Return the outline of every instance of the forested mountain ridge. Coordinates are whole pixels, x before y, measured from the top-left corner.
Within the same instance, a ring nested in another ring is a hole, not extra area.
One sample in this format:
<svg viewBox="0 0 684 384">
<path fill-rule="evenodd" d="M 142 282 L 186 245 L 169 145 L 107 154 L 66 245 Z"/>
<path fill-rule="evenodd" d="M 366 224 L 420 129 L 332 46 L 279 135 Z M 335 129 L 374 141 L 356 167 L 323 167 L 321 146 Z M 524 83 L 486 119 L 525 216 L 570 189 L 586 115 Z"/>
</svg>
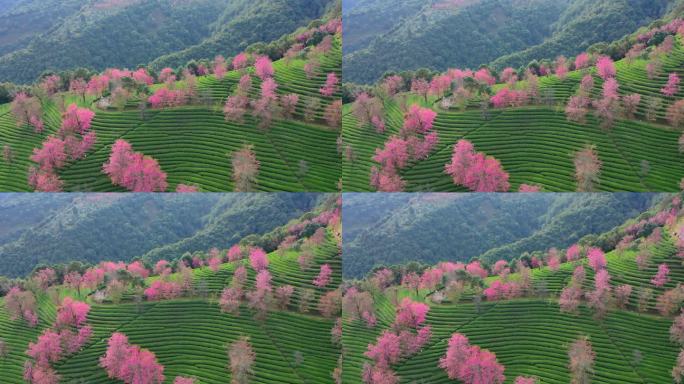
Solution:
<svg viewBox="0 0 684 384">
<path fill-rule="evenodd" d="M 270 42 L 322 16 L 334 0 L 257 1 L 199 0 L 186 1 L 166 0 L 143 1 L 103 0 L 56 2 L 47 16 L 38 5 L 45 3 L 34 0 L 26 0 L 8 8 L 4 16 L 8 22 L 0 25 L 13 25 L 14 21 L 21 20 L 23 24 L 35 24 L 33 18 L 44 20 L 21 36 L 15 36 L 7 41 L 5 51 L 0 40 L 0 80 L 21 83 L 33 82 L 45 70 L 56 71 L 83 67 L 99 71 L 113 67 L 135 67 L 147 64 L 161 57 L 154 65 L 181 65 L 192 59 L 210 59 L 219 54 L 231 56 L 258 42 Z M 18 27 L 10 27 L 13 32 Z"/>
<path fill-rule="evenodd" d="M 344 66 L 346 82 L 372 83 L 387 71 L 413 70 L 423 68 L 443 71 L 450 67 L 476 67 L 493 62 L 499 65 L 526 63 L 533 59 L 575 54 L 595 43 L 614 41 L 664 15 L 678 1 L 672 0 L 649 0 L 627 1 L 602 0 L 598 1 L 574 0 L 553 1 L 545 0 L 523 0 L 509 1 L 491 0 L 469 1 L 433 1 L 426 4 L 417 12 L 402 12 L 415 9 L 415 3 L 408 1 L 399 3 L 376 0 L 365 6 L 372 11 L 364 12 L 363 5 L 353 6 L 345 18 L 346 25 L 365 25 L 373 22 L 372 17 L 388 9 L 396 18 L 389 18 L 393 25 L 375 23 L 371 32 L 378 35 L 371 40 L 364 30 L 345 29 L 345 39 L 360 42 L 350 51 L 345 51 Z"/>
<path fill-rule="evenodd" d="M 160 69 L 164 67 L 176 67 L 184 64 L 193 59 L 210 59 L 218 53 L 230 56 L 234 55 L 245 49 L 252 43 L 273 41 L 301 26 L 305 26 L 311 21 L 321 17 L 335 4 L 334 0 L 271 0 L 267 1 L 251 1 L 246 4 L 243 9 L 236 10 L 228 9 L 222 14 L 216 24 L 216 29 L 212 35 L 198 44 L 189 47 L 160 57 L 151 62 L 151 68 Z"/>
<path fill-rule="evenodd" d="M 15 218 L 14 226 L 22 226 L 23 230 L 6 237 L 0 235 L 0 257 L 4 261 L 0 267 L 0 275 L 16 277 L 29 273 L 36 265 L 62 263 L 77 261 L 94 264 L 104 260 L 117 260 L 126 261 L 149 254 L 144 258 L 156 261 L 161 257 L 178 258 L 186 251 L 206 250 L 210 244 L 221 244 L 228 247 L 248 235 L 266 233 L 311 209 L 321 202 L 319 195 L 304 194 L 228 194 L 160 195 L 142 194 L 122 195 L 100 194 L 69 194 L 66 198 L 59 194 L 49 200 L 55 200 L 53 209 L 44 211 L 41 219 L 39 212 L 24 216 Z M 25 206 L 11 209 L 0 200 L 0 212 L 4 215 L 26 210 Z"/>
<path fill-rule="evenodd" d="M 509 258 L 527 252 L 554 247 L 565 247 L 587 234 L 600 234 L 647 210 L 661 196 L 656 194 L 597 193 L 593 194 L 545 194 L 534 196 L 524 194 L 504 195 L 490 194 L 454 195 L 459 197 L 453 198 L 445 194 L 421 194 L 420 199 L 411 199 L 409 194 L 404 195 L 406 203 L 402 207 L 380 208 L 378 212 L 372 212 L 373 200 L 385 200 L 383 195 L 370 195 L 358 201 L 345 201 L 344 218 L 345 223 L 359 211 L 378 219 L 366 224 L 364 228 L 355 228 L 351 238 L 345 230 L 344 253 L 345 257 L 344 270 L 345 277 L 361 277 L 375 266 L 401 264 L 411 260 L 432 264 L 441 260 L 466 261 L 484 254 L 489 261 L 495 258 Z"/>
</svg>

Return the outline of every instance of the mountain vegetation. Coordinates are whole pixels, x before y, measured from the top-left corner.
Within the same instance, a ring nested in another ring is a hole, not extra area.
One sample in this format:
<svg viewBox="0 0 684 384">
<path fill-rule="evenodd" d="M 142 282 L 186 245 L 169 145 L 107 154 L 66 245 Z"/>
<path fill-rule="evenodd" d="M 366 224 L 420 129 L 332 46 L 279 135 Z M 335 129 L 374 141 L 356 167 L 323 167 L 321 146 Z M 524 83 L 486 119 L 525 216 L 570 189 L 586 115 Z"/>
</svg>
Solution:
<svg viewBox="0 0 684 384">
<path fill-rule="evenodd" d="M 56 195 L 45 200 L 26 197 L 10 198 L 0 203 L 0 212 L 15 229 L 0 245 L 3 262 L 0 268 L 0 275 L 18 277 L 27 275 L 37 266 L 67 263 L 73 261 L 94 265 L 107 260 L 130 261 L 137 257 L 151 263 L 204 249 L 207 244 L 228 248 L 250 234 L 264 235 L 311 210 L 320 203 L 321 197 L 314 194 L 240 194 L 205 195 L 187 194 L 161 196 L 138 194 L 128 195 L 77 194 L 66 196 Z"/>
<path fill-rule="evenodd" d="M 631 218 L 636 217 L 657 202 L 662 196 L 653 194 L 518 194 L 507 195 L 487 194 L 457 195 L 422 193 L 418 194 L 401 194 L 391 206 L 386 202 L 388 194 L 372 195 L 359 195 L 351 198 L 345 193 L 345 212 L 344 275 L 348 278 L 364 276 L 375 267 L 385 265 L 404 264 L 410 261 L 419 261 L 426 264 L 434 264 L 446 258 L 455 261 L 466 262 L 476 257 L 489 262 L 552 247 L 566 247 L 586 236 L 607 231 Z M 347 232 L 347 223 L 354 223 L 359 215 L 370 219 L 355 226 L 351 224 L 351 233 Z"/>
<path fill-rule="evenodd" d="M 588 0 L 517 0 L 513 1 L 483 0 L 467 1 L 435 0 L 429 2 L 374 0 L 345 7 L 345 23 L 356 28 L 348 28 L 344 35 L 351 43 L 344 56 L 345 82 L 370 83 L 379 80 L 386 71 L 392 73 L 423 68 L 442 72 L 451 67 L 468 67 L 473 68 L 492 63 L 497 71 L 509 66 L 518 67 L 540 59 L 576 55 L 594 44 L 614 41 L 664 15 L 678 2 L 674 0 L 640 1 Z"/>
<path fill-rule="evenodd" d="M 99 72 L 112 67 L 133 68 L 155 62 L 154 69 L 159 70 L 165 67 L 179 67 L 192 60 L 212 59 L 218 54 L 233 56 L 255 43 L 273 41 L 297 28 L 323 16 L 332 1 L 327 0 L 313 1 L 254 1 L 198 0 L 188 1 L 160 0 L 150 1 L 128 0 L 99 0 L 39 1 L 31 0 L 8 5 L 0 15 L 7 33 L 3 33 L 4 45 L 0 45 L 0 81 L 26 84 L 35 81 L 43 72 L 85 68 Z"/>
</svg>

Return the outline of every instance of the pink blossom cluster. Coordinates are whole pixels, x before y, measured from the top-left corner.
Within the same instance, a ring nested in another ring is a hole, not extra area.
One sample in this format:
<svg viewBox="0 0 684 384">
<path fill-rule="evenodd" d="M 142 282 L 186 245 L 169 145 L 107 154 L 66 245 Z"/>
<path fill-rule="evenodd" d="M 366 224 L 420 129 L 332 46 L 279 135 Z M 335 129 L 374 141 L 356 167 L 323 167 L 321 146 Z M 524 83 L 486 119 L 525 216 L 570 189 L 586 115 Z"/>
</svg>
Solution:
<svg viewBox="0 0 684 384">
<path fill-rule="evenodd" d="M 167 88 L 159 88 L 148 98 L 148 102 L 150 103 L 153 108 L 174 107 L 180 106 L 186 104 L 188 99 L 186 91 L 182 89 L 177 89 L 171 90 Z"/>
<path fill-rule="evenodd" d="M 424 345 L 428 343 L 432 336 L 431 326 L 423 326 L 429 307 L 422 303 L 414 302 L 408 298 L 404 298 L 398 307 L 393 330 L 387 330 L 378 337 L 375 344 L 369 344 L 365 356 L 373 360 L 373 365 L 365 364 L 362 374 L 362 381 L 367 384 L 380 384 L 396 381 L 387 381 L 397 377 L 391 368 L 391 364 L 396 364 L 400 359 L 409 357 L 420 351 Z"/>
<path fill-rule="evenodd" d="M 248 64 L 249 62 L 249 58 L 247 54 L 243 52 L 241 52 L 234 57 L 232 61 L 232 68 L 235 70 L 241 70 L 245 68 Z"/>
<path fill-rule="evenodd" d="M 445 166 L 445 170 L 452 178 L 455 184 L 461 185 L 466 187 L 473 191 L 480 192 L 504 192 L 509 190 L 510 186 L 508 181 L 509 175 L 503 169 L 499 161 L 493 157 L 487 156 L 483 153 L 475 151 L 474 147 L 470 141 L 463 139 L 458 141 L 454 148 L 451 162 Z"/>
<path fill-rule="evenodd" d="M 406 166 L 409 158 L 408 146 L 406 141 L 396 136 L 392 136 L 385 144 L 383 149 L 376 149 L 376 154 L 372 159 L 380 164 L 380 169 L 374 166 L 371 170 L 371 185 L 375 187 L 378 191 L 389 192 L 398 191 L 402 190 L 404 186 L 404 182 L 399 175 L 398 171 Z"/>
<path fill-rule="evenodd" d="M 29 97 L 25 92 L 19 92 L 14 98 L 11 105 L 11 111 L 19 127 L 27 125 L 33 126 L 36 133 L 41 133 L 44 129 L 44 124 L 42 120 L 42 106 L 39 100 L 35 97 Z"/>
<path fill-rule="evenodd" d="M 319 274 L 313 281 L 314 285 L 320 288 L 324 288 L 332 282 L 332 275 L 333 271 L 329 264 L 321 265 Z"/>
<path fill-rule="evenodd" d="M 55 323 L 55 327 L 59 328 L 72 327 L 80 328 L 87 320 L 87 316 L 90 310 L 90 306 L 86 303 L 74 300 L 70 296 L 63 299 L 62 303 L 58 308 Z"/>
<path fill-rule="evenodd" d="M 38 86 L 49 96 L 53 96 L 59 90 L 60 86 L 61 80 L 60 76 L 54 74 L 44 77 Z"/>
<path fill-rule="evenodd" d="M 482 85 L 486 85 L 491 86 L 495 84 L 496 80 L 489 70 L 485 68 L 483 68 L 474 73 L 473 77 L 475 81 Z"/>
<path fill-rule="evenodd" d="M 39 319 L 36 307 L 36 299 L 32 292 L 28 291 L 23 291 L 15 286 L 10 289 L 5 297 L 5 308 L 9 315 L 10 320 L 14 321 L 20 318 L 26 321 L 30 328 L 37 326 Z"/>
<path fill-rule="evenodd" d="M 175 282 L 169 282 L 160 280 L 156 280 L 151 283 L 149 287 L 144 290 L 144 294 L 149 301 L 155 301 L 165 299 L 167 300 L 176 298 L 180 296 L 182 292 L 181 286 Z"/>
<path fill-rule="evenodd" d="M 679 90 L 680 79 L 677 73 L 671 73 L 669 76 L 668 81 L 664 88 L 661 89 L 661 92 L 666 96 L 671 97 L 675 95 Z"/>
<path fill-rule="evenodd" d="M 227 258 L 229 262 L 234 262 L 239 260 L 243 258 L 243 251 L 239 244 L 234 244 L 236 245 L 231 246 L 227 252 Z"/>
<path fill-rule="evenodd" d="M 150 192 L 165 191 L 167 187 L 166 174 L 161 169 L 157 161 L 151 157 L 145 156 L 141 153 L 133 151 L 131 145 L 123 139 L 119 139 L 113 145 L 108 162 L 103 165 L 103 172 L 109 176 L 113 184 L 121 186 L 135 192 Z"/>
<path fill-rule="evenodd" d="M 254 270 L 258 272 L 268 268 L 269 262 L 266 252 L 262 248 L 258 247 L 254 247 L 250 249 L 249 258 L 250 264 Z"/>
<path fill-rule="evenodd" d="M 409 109 L 406 114 L 400 137 L 394 136 L 390 137 L 383 149 L 377 149 L 373 160 L 381 164 L 380 168 L 373 167 L 371 171 L 371 184 L 380 191 L 398 191 L 403 189 L 404 182 L 397 172 L 406 166 L 409 160 L 425 159 L 437 144 L 439 140 L 437 132 L 432 131 L 436 113 L 428 108 L 423 108 L 414 104 Z"/>
<path fill-rule="evenodd" d="M 166 67 L 161 70 L 158 77 L 159 81 L 165 83 L 169 84 L 175 82 L 177 78 L 172 68 L 170 68 Z"/>
<path fill-rule="evenodd" d="M 105 91 L 109 89 L 110 79 L 109 75 L 102 74 L 104 75 L 99 75 L 93 76 L 89 82 L 87 83 L 86 92 L 89 95 L 97 97 L 101 97 Z"/>
<path fill-rule="evenodd" d="M 647 32 L 639 34 L 637 38 L 639 42 L 645 43 L 652 39 L 657 33 L 661 32 L 671 34 L 681 33 L 682 27 L 684 27 L 684 20 L 680 19 L 675 19 L 668 23 L 659 27 L 653 28 Z"/>
<path fill-rule="evenodd" d="M 503 282 L 500 280 L 495 280 L 483 292 L 488 301 L 494 301 L 504 299 L 511 299 L 520 296 L 522 292 L 520 285 L 516 282 Z"/>
<path fill-rule="evenodd" d="M 60 135 L 64 137 L 70 134 L 78 134 L 83 135 L 90 130 L 95 113 L 89 109 L 85 108 L 80 108 L 75 104 L 70 104 L 62 117 L 62 123 L 60 131 Z"/>
<path fill-rule="evenodd" d="M 328 97 L 332 97 L 337 90 L 338 89 L 339 79 L 335 73 L 332 72 L 327 75 L 326 81 L 324 85 L 320 90 L 321 95 Z"/>
<path fill-rule="evenodd" d="M 66 356 L 77 352 L 89 341 L 92 335 L 92 327 L 85 325 L 87 315 L 90 309 L 89 305 L 66 297 L 58 309 L 54 328 L 45 329 L 36 342 L 30 342 L 26 353 L 32 360 L 26 361 L 24 367 L 24 380 L 31 384 L 58 384 L 60 377 L 51 365 Z"/>
<path fill-rule="evenodd" d="M 505 381 L 504 370 L 504 366 L 497 362 L 495 354 L 485 349 L 475 346 L 470 345 L 467 337 L 459 333 L 453 333 L 449 341 L 446 353 L 440 360 L 440 367 L 444 369 L 450 379 L 457 379 L 466 384 L 501 384 Z"/>
<path fill-rule="evenodd" d="M 578 70 L 586 68 L 589 66 L 591 60 L 589 54 L 585 52 L 582 52 L 576 56 L 574 64 L 576 70 Z"/>
<path fill-rule="evenodd" d="M 428 290 L 433 291 L 442 283 L 444 272 L 441 268 L 428 268 L 422 273 L 419 284 L 419 288 Z"/>
<path fill-rule="evenodd" d="M 163 277 L 170 275 L 172 273 L 172 269 L 170 263 L 166 260 L 163 259 L 158 261 L 155 265 L 153 269 L 154 274 Z"/>
<path fill-rule="evenodd" d="M 448 75 L 438 75 L 433 78 L 429 85 L 428 93 L 438 97 L 442 97 L 451 89 L 452 85 L 452 78 Z"/>
<path fill-rule="evenodd" d="M 106 371 L 110 378 L 120 380 L 127 384 L 161 384 L 164 380 L 164 367 L 158 363 L 154 353 L 146 349 L 142 349 L 138 346 L 129 344 L 127 336 L 122 333 L 114 332 L 108 341 L 108 347 L 104 356 L 100 357 L 100 364 Z"/>
<path fill-rule="evenodd" d="M 149 75 L 145 69 L 141 68 L 132 73 L 132 76 L 133 80 L 139 84 L 152 85 L 154 81 L 153 77 Z"/>
<path fill-rule="evenodd" d="M 615 65 L 613 61 L 610 57 L 606 56 L 601 56 L 597 59 L 596 66 L 597 72 L 600 77 L 604 80 L 611 78 L 616 76 L 616 70 Z"/>
<path fill-rule="evenodd" d="M 119 81 L 124 78 L 132 78 L 132 72 L 129 70 L 124 70 L 116 68 L 111 68 L 106 70 L 104 74 L 108 76 L 112 81 Z"/>
<path fill-rule="evenodd" d="M 669 274 L 670 270 L 667 264 L 664 263 L 659 265 L 657 273 L 651 280 L 651 283 L 656 287 L 661 288 L 670 281 Z"/>
<path fill-rule="evenodd" d="M 521 106 L 527 103 L 529 99 L 528 91 L 522 90 L 511 90 L 508 88 L 503 88 L 493 96 L 492 96 L 490 100 L 494 107 L 498 108 L 509 107 L 507 106 L 514 107 Z"/>
<path fill-rule="evenodd" d="M 600 271 L 600 270 L 605 268 L 607 264 L 606 260 L 605 255 L 602 250 L 598 248 L 593 247 L 588 249 L 587 254 L 588 262 L 590 267 L 596 272 Z"/>
<path fill-rule="evenodd" d="M 272 62 L 268 56 L 261 56 L 256 58 L 254 66 L 255 70 L 255 73 L 262 81 L 273 76 L 274 74 L 274 70 Z"/>
</svg>

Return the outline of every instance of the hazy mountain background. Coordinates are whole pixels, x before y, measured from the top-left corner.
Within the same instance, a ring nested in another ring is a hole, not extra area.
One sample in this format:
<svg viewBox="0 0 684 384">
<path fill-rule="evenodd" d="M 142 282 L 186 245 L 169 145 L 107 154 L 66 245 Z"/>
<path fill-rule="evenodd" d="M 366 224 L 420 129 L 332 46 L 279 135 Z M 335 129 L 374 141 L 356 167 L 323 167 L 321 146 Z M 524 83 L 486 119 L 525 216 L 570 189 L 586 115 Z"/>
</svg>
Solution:
<svg viewBox="0 0 684 384">
<path fill-rule="evenodd" d="M 63 70 L 83 67 L 100 71 L 110 67 L 135 67 L 153 62 L 154 67 L 183 65 L 192 59 L 211 59 L 218 54 L 232 56 L 255 42 L 270 42 L 322 16 L 336 0 L 0 0 L 0 80 L 21 83 L 33 82 L 44 70 Z"/>
<path fill-rule="evenodd" d="M 227 194 L 0 194 L 0 275 L 14 277 L 28 274 L 36 265 L 80 261 L 94 264 L 104 260 L 129 260 L 139 256 L 153 263 L 162 258 L 178 258 L 185 252 L 205 251 L 212 247 L 228 248 L 244 237 L 253 234 L 264 234 L 313 209 L 325 199 L 326 194 L 292 193 L 231 193 Z"/>
<path fill-rule="evenodd" d="M 343 64 L 345 81 L 363 83 L 374 82 L 387 71 L 413 70 L 423 68 L 443 71 L 450 67 L 473 68 L 492 63 L 498 68 L 526 65 L 532 60 L 547 58 L 552 59 L 562 54 L 572 56 L 599 42 L 612 42 L 661 17 L 682 0 L 431 0 L 427 1 L 409 0 L 343 0 L 345 49 Z"/>
<path fill-rule="evenodd" d="M 588 234 L 600 234 L 643 212 L 661 199 L 663 195 L 644 193 L 593 193 L 491 194 L 487 193 L 468 194 L 343 194 L 344 277 L 361 277 L 376 266 L 399 264 L 411 261 L 420 261 L 431 265 L 443 260 L 466 261 L 482 255 L 485 261 L 518 257 L 523 253 L 557 247 L 566 247 Z"/>
</svg>

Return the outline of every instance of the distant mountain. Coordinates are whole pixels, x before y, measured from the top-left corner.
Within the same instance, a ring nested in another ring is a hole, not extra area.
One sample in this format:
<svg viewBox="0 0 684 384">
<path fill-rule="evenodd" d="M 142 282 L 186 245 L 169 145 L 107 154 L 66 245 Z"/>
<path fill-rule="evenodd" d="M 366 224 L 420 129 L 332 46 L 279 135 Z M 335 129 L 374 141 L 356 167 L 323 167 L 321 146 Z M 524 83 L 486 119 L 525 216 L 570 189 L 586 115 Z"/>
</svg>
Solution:
<svg viewBox="0 0 684 384">
<path fill-rule="evenodd" d="M 555 57 L 561 54 L 573 55 L 598 42 L 611 42 L 662 16 L 679 0 L 435 0 L 418 2 L 411 0 L 394 1 L 388 0 L 369 0 L 364 2 L 354 1 L 350 9 L 345 8 L 345 42 L 353 42 L 345 52 L 344 65 L 345 81 L 365 83 L 374 82 L 386 72 L 427 68 L 443 71 L 449 67 L 474 68 L 494 62 L 497 67 L 508 65 L 520 66 L 534 59 Z"/>
<path fill-rule="evenodd" d="M 63 70 L 84 67 L 100 71 L 110 67 L 134 67 L 156 61 L 155 66 L 169 65 L 175 67 L 193 59 L 211 59 L 218 54 L 234 55 L 251 44 L 259 42 L 270 42 L 323 15 L 333 0 L 152 0 L 148 1 L 136 0 L 24 0 L 8 3 L 0 10 L 0 41 L 0 80 L 21 83 L 33 82 L 44 70 Z"/>
<path fill-rule="evenodd" d="M 387 194 L 358 194 L 344 197 L 343 221 L 344 233 L 344 275 L 351 278 L 363 276 L 375 266 L 398 264 L 416 260 L 430 265 L 444 260 L 465 261 L 484 254 L 487 261 L 497 258 L 510 259 L 526 251 L 544 250 L 553 247 L 566 247 L 587 234 L 600 234 L 647 210 L 661 196 L 657 194 L 604 193 L 584 194 L 428 194 L 399 194 L 387 204 Z M 368 217 L 362 226 L 353 226 L 357 216 Z M 353 230 L 350 235 L 346 228 L 351 224 Z"/>
<path fill-rule="evenodd" d="M 151 261 L 179 257 L 184 251 L 205 251 L 214 246 L 226 248 L 248 235 L 267 233 L 310 210 L 319 203 L 323 195 L 311 194 L 249 194 L 233 193 L 229 194 L 82 194 L 28 195 L 4 195 L 9 197 L 0 199 L 0 271 L 0 275 L 13 277 L 25 275 L 40 263 L 50 264 L 77 261 L 96 263 L 105 260 L 119 260 L 126 261 L 142 256 Z"/>
<path fill-rule="evenodd" d="M 176 67 L 184 64 L 193 59 L 213 58 L 219 53 L 232 56 L 247 48 L 251 44 L 257 42 L 270 42 L 307 24 L 314 19 L 320 18 L 335 1 L 331 0 L 269 0 L 265 1 L 250 1 L 240 8 L 228 7 L 216 23 L 216 29 L 211 35 L 197 44 L 158 58 L 151 63 L 152 67 L 157 70 L 166 67 Z"/>
</svg>

